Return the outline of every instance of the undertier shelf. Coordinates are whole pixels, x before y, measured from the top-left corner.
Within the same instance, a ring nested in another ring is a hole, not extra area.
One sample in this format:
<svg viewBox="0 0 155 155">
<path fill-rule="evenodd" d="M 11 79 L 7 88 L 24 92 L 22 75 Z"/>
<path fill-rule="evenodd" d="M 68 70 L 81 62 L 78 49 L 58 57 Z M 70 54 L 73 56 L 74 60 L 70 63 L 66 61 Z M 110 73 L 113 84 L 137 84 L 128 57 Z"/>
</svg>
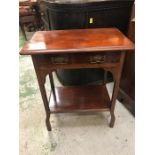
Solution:
<svg viewBox="0 0 155 155">
<path fill-rule="evenodd" d="M 93 86 L 77 86 L 61 87 L 57 87 L 55 88 L 56 96 L 56 102 L 54 101 L 52 93 L 51 94 L 50 100 L 49 104 L 51 113 L 73 112 L 77 112 L 94 111 L 109 111 L 110 109 L 110 99 L 107 90 L 105 86 L 97 85 Z"/>
</svg>

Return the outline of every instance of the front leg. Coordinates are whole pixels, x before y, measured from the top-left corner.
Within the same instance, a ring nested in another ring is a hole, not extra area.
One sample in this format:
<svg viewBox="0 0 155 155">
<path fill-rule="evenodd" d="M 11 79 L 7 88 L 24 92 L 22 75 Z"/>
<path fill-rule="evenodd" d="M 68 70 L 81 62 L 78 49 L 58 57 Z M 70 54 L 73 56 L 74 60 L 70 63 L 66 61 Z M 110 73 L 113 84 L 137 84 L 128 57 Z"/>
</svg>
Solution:
<svg viewBox="0 0 155 155">
<path fill-rule="evenodd" d="M 122 52 L 120 58 L 120 62 L 119 66 L 113 67 L 115 68 L 110 68 L 109 71 L 111 71 L 113 75 L 114 81 L 114 86 L 112 96 L 111 102 L 110 113 L 111 114 L 110 127 L 113 128 L 115 121 L 115 116 L 114 112 L 116 103 L 116 101 L 118 94 L 120 81 L 122 70 L 123 65 L 124 61 L 125 54 L 126 53 Z"/>
<path fill-rule="evenodd" d="M 110 103 L 111 101 L 110 108 L 110 112 L 111 118 L 109 126 L 112 128 L 113 128 L 115 121 L 115 116 L 114 112 L 117 96 L 119 87 L 119 83 L 118 78 L 117 80 L 119 68 L 115 67 L 116 68 L 110 68 L 105 72 L 109 71 L 113 74 L 114 82 L 114 86 L 111 100 Z"/>
<path fill-rule="evenodd" d="M 39 83 L 40 90 L 44 105 L 46 114 L 46 121 L 45 119 L 47 130 L 50 131 L 51 131 L 50 116 L 50 111 L 49 104 L 47 98 L 46 92 L 45 88 L 44 83 L 38 81 Z"/>
<path fill-rule="evenodd" d="M 38 81 L 39 87 L 41 94 L 44 105 L 45 110 L 46 114 L 46 118 L 45 120 L 46 126 L 48 131 L 51 131 L 50 116 L 50 110 L 48 101 L 45 87 L 44 83 L 45 85 L 45 80 L 47 73 L 45 71 L 41 71 L 38 64 L 37 64 L 38 62 L 36 57 L 34 56 L 32 56 L 32 58 L 34 66 Z"/>
</svg>

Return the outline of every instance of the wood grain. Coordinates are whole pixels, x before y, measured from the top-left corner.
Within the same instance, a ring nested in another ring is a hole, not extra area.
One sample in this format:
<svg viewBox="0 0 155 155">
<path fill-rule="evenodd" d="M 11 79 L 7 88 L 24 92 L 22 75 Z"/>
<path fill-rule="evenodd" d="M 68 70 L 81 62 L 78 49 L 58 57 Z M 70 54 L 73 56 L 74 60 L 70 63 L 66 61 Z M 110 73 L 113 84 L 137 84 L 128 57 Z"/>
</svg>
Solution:
<svg viewBox="0 0 155 155">
<path fill-rule="evenodd" d="M 44 54 L 65 53 L 79 53 L 83 52 L 106 51 L 119 51 L 123 49 L 124 50 L 133 50 L 134 46 L 132 42 L 119 31 L 118 29 L 114 28 L 100 28 L 96 29 L 84 29 L 68 30 L 64 30 L 44 31 L 40 31 L 36 32 L 28 43 L 24 46 L 20 52 L 21 55 L 25 55 Z"/>
<path fill-rule="evenodd" d="M 56 87 L 55 91 L 56 93 L 56 98 L 57 100 L 56 103 L 53 99 L 53 97 L 51 97 L 50 104 L 50 109 L 52 113 L 67 112 L 76 112 L 95 111 L 109 111 L 110 109 L 110 99 L 107 90 L 105 86 L 101 86 L 97 85 L 99 86 L 80 86 L 62 87 Z"/>
</svg>

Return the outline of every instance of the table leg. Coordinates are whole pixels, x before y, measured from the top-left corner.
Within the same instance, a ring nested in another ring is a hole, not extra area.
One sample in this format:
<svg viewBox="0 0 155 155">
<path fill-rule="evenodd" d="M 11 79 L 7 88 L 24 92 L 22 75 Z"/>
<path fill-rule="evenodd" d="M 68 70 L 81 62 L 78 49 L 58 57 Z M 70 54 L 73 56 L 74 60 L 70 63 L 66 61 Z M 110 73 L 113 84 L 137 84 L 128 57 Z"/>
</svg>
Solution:
<svg viewBox="0 0 155 155">
<path fill-rule="evenodd" d="M 120 81 L 122 70 L 123 64 L 124 62 L 125 52 L 122 52 L 121 56 L 120 63 L 119 67 L 115 68 L 112 68 L 111 70 L 113 74 L 114 80 L 114 85 L 112 97 L 111 101 L 111 105 L 110 114 L 111 114 L 110 127 L 113 128 L 115 121 L 115 116 L 114 112 L 116 101 L 118 94 Z"/>
<path fill-rule="evenodd" d="M 44 105 L 46 114 L 46 121 L 45 119 L 47 130 L 50 131 L 51 131 L 50 116 L 50 111 L 48 102 L 45 88 L 44 83 L 43 84 L 40 80 L 38 81 L 40 90 Z"/>
<path fill-rule="evenodd" d="M 51 83 L 51 89 L 53 93 L 54 100 L 56 103 L 56 96 L 54 82 L 52 73 L 53 72 L 49 73 L 50 85 Z"/>
<path fill-rule="evenodd" d="M 46 114 L 46 118 L 45 120 L 46 126 L 48 131 L 51 131 L 50 116 L 50 110 L 48 101 L 45 87 L 44 83 L 45 83 L 46 74 L 45 72 L 41 72 L 41 71 L 38 66 L 37 63 L 37 58 L 34 56 L 32 56 L 32 58 L 34 66 L 38 81 L 39 87 L 41 94 L 44 105 L 45 110 Z"/>
<path fill-rule="evenodd" d="M 25 34 L 24 26 L 21 22 L 20 24 L 19 22 L 21 30 L 24 37 L 27 42 L 26 32 Z"/>
<path fill-rule="evenodd" d="M 105 85 L 107 82 L 107 73 L 108 73 L 105 69 L 104 71 L 104 79 L 103 84 Z"/>
<path fill-rule="evenodd" d="M 111 101 L 111 108 L 110 112 L 111 116 L 110 125 L 111 129 L 114 125 L 115 121 L 115 116 L 114 112 L 116 101 L 119 88 L 119 81 L 116 80 L 114 84 L 113 93 Z"/>
</svg>

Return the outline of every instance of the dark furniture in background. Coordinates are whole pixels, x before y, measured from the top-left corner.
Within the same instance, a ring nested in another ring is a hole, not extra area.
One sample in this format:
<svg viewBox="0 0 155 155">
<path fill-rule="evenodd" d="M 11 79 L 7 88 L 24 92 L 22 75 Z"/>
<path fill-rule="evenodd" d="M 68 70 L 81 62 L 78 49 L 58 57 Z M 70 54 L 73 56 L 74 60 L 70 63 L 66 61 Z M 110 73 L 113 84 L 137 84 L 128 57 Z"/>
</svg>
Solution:
<svg viewBox="0 0 155 155">
<path fill-rule="evenodd" d="M 75 2 L 77 3 L 67 3 L 57 0 L 55 3 L 55 0 L 41 0 L 39 4 L 40 5 L 41 15 L 42 20 L 47 31 L 48 30 L 55 30 L 74 29 L 97 28 L 113 27 L 117 27 L 120 30 L 125 34 L 127 35 L 131 12 L 134 1 L 135 0 L 108 0 L 100 1 L 94 0 L 94 2 L 89 2 L 89 1 L 81 3 Z M 102 78 L 104 74 L 104 71 L 100 69 L 79 69 L 78 71 L 76 70 L 57 70 L 57 75 L 62 84 L 67 85 L 76 85 L 93 83 L 94 82 L 103 80 Z M 112 81 L 112 76 L 109 72 L 108 75 L 108 81 Z"/>
<path fill-rule="evenodd" d="M 120 84 L 120 88 L 118 98 L 127 108 L 133 114 L 135 114 L 135 51 L 131 52 L 126 53 L 125 60 L 123 68 L 123 70 Z M 133 18 L 130 23 L 130 26 L 128 36 L 134 43 L 135 41 L 135 19 Z"/>
<path fill-rule="evenodd" d="M 27 39 L 27 37 L 25 32 L 25 28 L 27 25 L 27 27 L 29 26 L 30 28 L 30 25 L 33 26 L 33 29 L 36 30 L 40 28 L 41 26 L 41 19 L 39 11 L 39 8 L 37 4 L 37 1 L 31 0 L 27 0 L 23 1 L 19 1 L 19 24 L 22 32 L 25 39 L 26 41 Z"/>
<path fill-rule="evenodd" d="M 46 124 L 48 131 L 51 131 L 50 116 L 51 113 L 72 112 L 78 112 L 99 111 L 97 112 L 105 111 L 109 111 L 111 115 L 110 127 L 113 127 L 115 122 L 115 115 L 114 113 L 116 100 L 119 88 L 119 86 L 124 59 L 126 51 L 133 52 L 134 46 L 132 42 L 126 37 L 116 28 L 101 28 L 97 29 L 78 29 L 80 30 L 42 31 L 36 32 L 30 41 L 23 48 L 19 54 L 26 55 L 31 55 L 36 73 L 38 80 L 39 86 L 43 101 L 45 109 L 46 115 Z M 67 69 L 67 68 L 71 69 L 84 68 L 101 68 L 112 73 L 114 78 L 114 87 L 112 96 L 111 100 L 108 94 L 105 84 L 100 84 L 96 85 L 86 86 L 54 87 L 54 83 L 52 73 L 53 72 L 58 69 Z M 46 75 L 48 75 L 51 83 L 51 93 L 49 99 L 47 97 L 46 91 L 45 89 Z M 43 43 L 39 47 L 37 43 Z"/>
</svg>

